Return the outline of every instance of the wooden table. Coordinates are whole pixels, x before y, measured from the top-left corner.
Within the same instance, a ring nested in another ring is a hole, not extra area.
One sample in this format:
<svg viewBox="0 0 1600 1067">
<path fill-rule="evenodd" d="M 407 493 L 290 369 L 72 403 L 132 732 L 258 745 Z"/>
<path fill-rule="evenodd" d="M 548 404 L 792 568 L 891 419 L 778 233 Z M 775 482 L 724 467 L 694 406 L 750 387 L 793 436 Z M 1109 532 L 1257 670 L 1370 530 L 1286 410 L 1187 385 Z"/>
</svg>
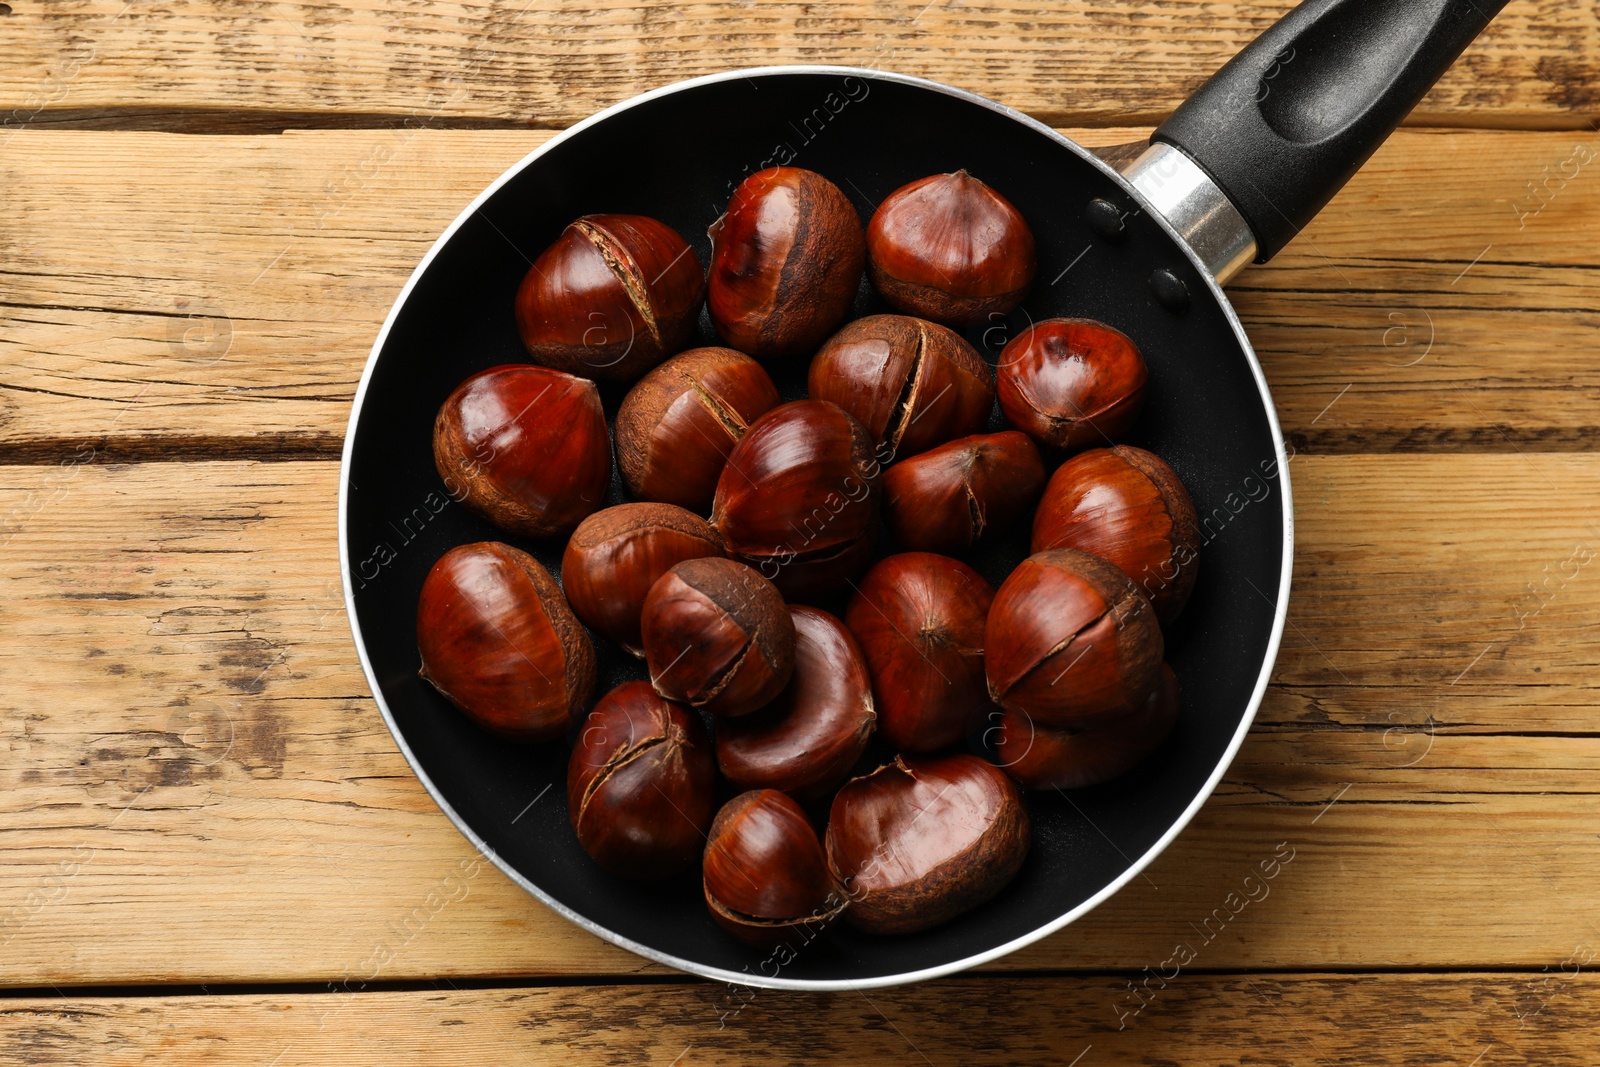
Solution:
<svg viewBox="0 0 1600 1067">
<path fill-rule="evenodd" d="M 478 190 L 552 132 L 637 91 L 733 65 L 843 62 L 935 77 L 1017 106 L 1095 145 L 1134 140 L 1291 0 L 850 0 L 302 2 L 10 0 L 0 8 L 0 692 L 7 755 L 0 762 L 0 1063 L 298 1064 L 891 1062 L 1072 1064 L 1593 1063 L 1600 868 L 1600 562 L 1600 14 L 1592 2 L 1518 0 L 1301 240 L 1232 287 L 1293 443 L 1299 546 L 1289 630 L 1259 722 L 1216 796 L 1152 869 L 1083 921 L 978 973 L 869 995 L 752 993 L 689 979 L 609 946 L 556 917 L 480 860 L 413 778 L 378 714 L 359 669 L 340 597 L 335 526 L 338 453 L 353 390 L 380 322 L 423 251 Z M 1236 907 L 1245 876 L 1274 855 L 1284 860 L 1266 896 Z M 1171 977 L 1177 945 L 1194 956 Z"/>
</svg>

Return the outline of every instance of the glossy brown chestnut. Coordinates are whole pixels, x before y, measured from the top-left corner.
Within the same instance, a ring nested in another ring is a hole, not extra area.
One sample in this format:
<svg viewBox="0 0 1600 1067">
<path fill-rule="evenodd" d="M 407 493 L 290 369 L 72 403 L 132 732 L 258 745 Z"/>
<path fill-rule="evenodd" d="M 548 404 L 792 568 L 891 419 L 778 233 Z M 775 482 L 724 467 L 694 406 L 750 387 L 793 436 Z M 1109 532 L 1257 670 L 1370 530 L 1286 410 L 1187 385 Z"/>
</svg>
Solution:
<svg viewBox="0 0 1600 1067">
<path fill-rule="evenodd" d="M 605 694 L 584 721 L 568 764 L 567 793 L 571 823 L 583 848 L 603 869 L 625 877 L 647 879 L 667 878 L 689 867 L 700 854 L 714 813 L 715 770 L 709 737 L 696 714 L 661 698 L 644 682 L 628 682 Z"/>
<path fill-rule="evenodd" d="M 719 479 L 712 517 L 731 554 L 753 565 L 788 597 L 798 599 L 836 591 L 845 581 L 857 578 L 871 561 L 878 506 L 877 476 L 879 469 L 867 432 L 842 409 L 826 401 L 804 400 L 781 405 L 757 420 L 734 448 Z"/>
<path fill-rule="evenodd" d="M 845 908 L 845 897 L 831 874 L 818 836 L 800 805 L 784 792 L 768 789 L 744 792 L 724 805 L 713 821 L 703 859 L 703 891 L 709 909 L 716 922 L 746 944 L 759 949 L 770 949 L 790 939 L 809 940 Z"/>
<path fill-rule="evenodd" d="M 589 703 L 595 684 L 595 651 L 552 576 L 527 553 L 495 541 L 456 546 L 438 560 L 425 578 L 418 605 L 417 634 L 422 677 L 481 726 L 501 735 L 528 742 L 559 738 Z"/>
<path fill-rule="evenodd" d="M 716 330 L 729 346 L 764 360 L 799 355 L 811 351 L 836 328 L 849 312 L 862 276 L 865 254 L 862 226 L 853 205 L 837 186 L 817 173 L 796 167 L 773 167 L 752 174 L 736 188 L 724 216 L 711 229 L 713 248 L 708 285 L 708 306 Z"/>
<path fill-rule="evenodd" d="M 825 796 L 843 782 L 871 739 L 876 720 L 870 677 L 858 643 L 845 625 L 830 614 L 811 607 L 797 606 L 790 608 L 796 635 L 794 667 L 790 683 L 769 705 L 751 714 L 719 723 L 715 739 L 717 762 L 724 776 L 738 789 L 778 789 L 807 801 Z"/>
<path fill-rule="evenodd" d="M 534 361 L 576 375 L 607 381 L 630 381 L 684 346 L 692 334 L 706 286 L 701 264 L 681 236 L 665 224 L 643 215 L 587 215 L 570 224 L 556 241 L 539 256 L 525 276 L 514 303 L 521 338 Z"/>
<path fill-rule="evenodd" d="M 791 615 L 776 588 L 752 568 L 725 558 L 700 558 L 676 564 L 654 584 L 644 602 L 641 624 L 643 647 L 653 686 L 662 696 L 700 707 L 721 717 L 749 714 L 775 698 L 789 681 L 794 664 L 795 630 Z"/>
<path fill-rule="evenodd" d="M 683 352 L 646 374 L 625 396 L 616 419 L 616 444 L 620 469 L 631 492 L 640 499 L 670 503 L 703 513 L 709 510 L 725 459 L 752 422 L 782 402 L 776 388 L 761 364 L 733 349 L 710 347 Z"/>
<path fill-rule="evenodd" d="M 1195 507 L 1177 475 L 1160 457 L 1134 446 L 1119 445 L 1108 449 L 1091 449 L 1067 460 L 1052 476 L 1033 519 L 1032 552 L 1055 548 L 1076 548 L 1111 561 L 1129 575 L 1152 604 L 1162 624 L 1171 623 L 1188 600 L 1197 576 L 1201 537 Z"/>
<path fill-rule="evenodd" d="M 576 615 L 594 630 L 616 641 L 634 655 L 643 656 L 640 628 L 644 601 L 656 581 L 677 563 L 692 559 L 725 554 L 720 535 L 701 517 L 675 505 L 655 503 L 628 503 L 605 509 L 586 518 L 573 533 L 564 552 L 561 569 L 563 588 Z"/>
<path fill-rule="evenodd" d="M 991 697 L 1009 711 L 1028 714 L 1036 726 L 1059 727 L 1082 726 L 1141 705 L 1157 682 L 1164 649 L 1162 633 L 1152 607 L 1124 572 L 1102 559 L 1073 549 L 1055 549 L 1031 555 L 1008 576 L 997 592 L 989 614 L 985 634 L 987 680 Z"/>
<path fill-rule="evenodd" d="M 837 404 L 863 424 L 883 458 L 913 456 L 943 442 L 981 431 L 994 403 L 994 376 L 991 368 L 965 340 L 943 326 L 905 315 L 875 315 L 853 321 L 824 342 L 809 366 L 808 397 Z"/>
<path fill-rule="evenodd" d="M 1127 336 L 1103 323 L 1085 319 L 1049 319 L 1033 324 L 1008 343 L 1000 356 L 997 372 L 997 392 L 1002 414 L 1016 427 L 1040 443 L 1071 451 L 1115 443 L 1131 428 L 1142 407 L 1148 372 L 1142 354 Z"/>
<path fill-rule="evenodd" d="M 957 327 L 1005 314 L 1022 302 L 1032 285 L 1036 267 L 1034 238 L 1023 217 L 1012 205 L 982 181 L 961 170 L 953 174 L 934 175 L 905 185 L 887 197 L 874 214 L 867 229 L 868 269 L 873 284 L 888 303 L 905 312 Z"/>
<path fill-rule="evenodd" d="M 898 545 L 904 549 L 954 555 L 964 554 L 990 531 L 1003 531 L 1024 518 L 1045 484 L 1045 470 L 1038 450 L 1029 437 L 1015 430 L 961 438 L 895 464 L 881 478 L 885 522 Z"/>
<path fill-rule="evenodd" d="M 1012 880 L 1024 861 L 1030 844 L 1030 825 L 1024 801 L 1015 783 L 992 764 L 966 753 L 936 758 L 897 757 L 894 762 L 843 786 L 832 803 L 825 839 L 829 865 L 849 901 L 845 919 L 862 930 L 884 934 L 910 933 L 932 928 L 992 898 Z"/>
<path fill-rule="evenodd" d="M 594 382 L 536 365 L 502 365 L 471 376 L 451 394 L 438 413 L 432 435 L 436 467 L 451 495 L 503 528 L 535 539 L 564 535 L 602 504 L 611 476 L 610 438 Z"/>
<path fill-rule="evenodd" d="M 913 552 L 889 556 L 873 566 L 860 583 L 846 611 L 846 622 L 860 643 L 871 674 L 880 736 L 901 752 L 928 752 L 958 744 L 989 708 L 985 686 L 984 657 L 985 622 L 995 591 L 974 569 L 954 559 L 929 553 Z"/>
<path fill-rule="evenodd" d="M 1151 754 L 1171 732 L 1179 711 L 1180 691 L 1172 668 L 1162 665 L 1160 682 L 1142 704 L 1118 717 L 1077 730 L 1062 730 L 1036 726 L 1025 713 L 1004 711 L 994 737 L 999 765 L 1025 789 L 1040 790 L 1081 788 L 1104 783 L 1121 775 Z"/>
</svg>

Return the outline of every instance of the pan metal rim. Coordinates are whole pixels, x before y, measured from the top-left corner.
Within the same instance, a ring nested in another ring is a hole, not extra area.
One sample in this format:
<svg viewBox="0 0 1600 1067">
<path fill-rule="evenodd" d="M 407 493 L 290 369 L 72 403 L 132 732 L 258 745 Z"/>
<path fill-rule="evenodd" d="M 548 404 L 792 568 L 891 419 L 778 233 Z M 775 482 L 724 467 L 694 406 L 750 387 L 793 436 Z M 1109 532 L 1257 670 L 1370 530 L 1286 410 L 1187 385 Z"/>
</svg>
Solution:
<svg viewBox="0 0 1600 1067">
<path fill-rule="evenodd" d="M 386 318 L 372 348 L 356 392 L 342 452 L 338 516 L 340 566 L 347 615 L 363 672 L 384 720 L 411 769 L 445 815 L 476 848 L 515 883 L 561 916 L 611 943 L 674 969 L 738 986 L 809 991 L 853 991 L 914 983 L 959 972 L 1004 957 L 1065 927 L 1104 902 L 1145 869 L 1177 837 L 1207 801 L 1235 757 L 1258 712 L 1278 654 L 1285 625 L 1293 562 L 1293 513 L 1288 454 L 1266 378 L 1237 314 L 1204 263 L 1146 198 L 1105 160 L 1036 119 L 976 94 L 923 78 L 865 68 L 827 65 L 779 65 L 735 69 L 673 83 L 617 103 L 564 130 L 521 159 L 483 190 L 441 234 L 413 271 Z M 637 106 L 701 86 L 735 80 L 795 74 L 854 77 L 911 86 L 968 101 L 1024 125 L 1068 149 L 1112 180 L 1163 228 L 1191 262 L 1224 313 L 1251 371 L 1272 435 L 1282 494 L 1283 557 L 1268 648 L 1245 712 L 1221 759 L 1201 790 L 1167 830 L 1119 876 L 1076 907 L 1020 937 L 971 956 L 923 969 L 862 979 L 799 979 L 712 967 L 672 955 L 613 932 L 560 903 L 502 859 L 461 817 L 423 770 L 397 724 L 369 660 L 356 611 L 347 533 L 350 475 L 355 437 L 367 389 L 389 334 L 413 290 L 438 253 L 501 187 L 558 145 L 610 117 Z"/>
</svg>

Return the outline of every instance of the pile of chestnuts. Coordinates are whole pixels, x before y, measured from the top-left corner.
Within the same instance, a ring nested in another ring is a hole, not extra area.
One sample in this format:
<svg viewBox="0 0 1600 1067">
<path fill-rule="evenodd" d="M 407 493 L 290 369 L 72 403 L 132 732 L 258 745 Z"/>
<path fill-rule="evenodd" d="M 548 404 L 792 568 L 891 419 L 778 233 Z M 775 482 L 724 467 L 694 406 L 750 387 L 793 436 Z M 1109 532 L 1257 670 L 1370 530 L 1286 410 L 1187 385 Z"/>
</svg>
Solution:
<svg viewBox="0 0 1600 1067">
<path fill-rule="evenodd" d="M 452 548 L 425 577 L 416 618 L 422 677 L 482 728 L 516 741 L 571 744 L 566 794 L 572 829 L 595 865 L 619 877 L 663 880 L 699 865 L 705 902 L 716 924 L 757 949 L 808 938 L 837 919 L 878 935 L 926 930 L 996 897 L 1024 866 L 1031 838 L 1026 792 L 1106 783 L 1151 754 L 1172 731 L 1181 698 L 1162 638 L 1194 588 L 1200 539 L 1194 506 L 1175 472 L 1157 455 L 1122 442 L 1141 412 L 1149 371 L 1135 342 L 1104 322 L 1064 317 L 1031 322 L 990 363 L 962 334 L 1017 309 L 1035 280 L 1035 241 L 1020 212 L 965 170 L 913 180 L 886 198 L 865 226 L 848 196 L 821 173 L 778 166 L 748 176 L 712 228 L 709 270 L 679 233 L 657 219 L 616 213 L 575 220 L 534 262 L 515 296 L 515 321 L 530 362 L 494 366 L 463 381 L 440 407 L 432 433 L 436 468 L 465 504 L 508 533 L 561 553 L 558 577 L 514 545 L 487 541 Z M 1031 553 L 995 587 L 963 557 L 1031 521 Z M 641 660 L 649 676 L 596 697 L 597 640 Z M 785 402 L 771 372 L 805 382 L 806 398 Z M 724 345 L 688 348 L 703 314 Z M 846 319 L 873 293 L 893 312 Z M 628 502 L 605 507 L 616 470 Z"/>
</svg>

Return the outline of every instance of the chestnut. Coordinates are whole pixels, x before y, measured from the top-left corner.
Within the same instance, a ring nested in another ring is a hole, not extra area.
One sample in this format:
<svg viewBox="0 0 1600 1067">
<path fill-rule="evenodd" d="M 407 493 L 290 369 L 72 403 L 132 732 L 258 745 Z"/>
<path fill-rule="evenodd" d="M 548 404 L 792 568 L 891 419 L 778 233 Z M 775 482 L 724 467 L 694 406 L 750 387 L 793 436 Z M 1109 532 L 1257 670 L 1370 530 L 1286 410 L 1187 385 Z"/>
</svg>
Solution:
<svg viewBox="0 0 1600 1067">
<path fill-rule="evenodd" d="M 830 869 L 847 895 L 846 921 L 865 931 L 882 934 L 912 933 L 932 928 L 994 897 L 1013 879 L 1024 861 L 1030 844 L 1030 825 L 1024 801 L 1016 784 L 994 765 L 965 753 L 935 758 L 901 758 L 843 786 L 832 803 L 826 834 L 826 848 Z"/>
<path fill-rule="evenodd" d="M 860 422 L 876 444 L 886 446 L 889 456 L 910 456 L 952 439 L 981 431 L 994 403 L 994 372 L 971 345 L 944 326 L 902 315 L 873 315 L 851 322 L 828 339 L 814 356 L 808 371 L 808 397 L 836 403 Z"/>
<path fill-rule="evenodd" d="M 559 238 L 540 255 L 525 275 L 515 299 L 516 323 L 525 347 L 535 362 L 571 373 L 606 381 L 630 381 L 686 345 L 693 332 L 706 285 L 700 262 L 681 236 L 666 224 L 645 216 L 618 214 L 586 215 L 567 226 Z"/>
<path fill-rule="evenodd" d="M 527 742 L 560 738 L 593 696 L 596 665 L 594 647 L 550 574 L 529 554 L 499 542 L 481 542 L 454 547 L 436 562 L 425 578 L 419 600 L 416 625 L 422 677 L 477 723 L 500 735 Z"/>
<path fill-rule="evenodd" d="M 1148 373 L 1144 358 L 1129 337 L 1102 322 L 1086 319 L 1057 318 L 1034 323 L 1011 340 L 1002 351 L 997 370 L 997 391 L 1001 412 L 1010 423 L 1039 443 L 1070 451 L 1113 443 L 1128 432 L 1142 408 Z"/>
<path fill-rule="evenodd" d="M 902 186 L 885 199 L 871 219 L 866 234 L 869 278 L 886 301 L 899 310 L 951 326 L 963 326 L 1009 312 L 1024 300 L 1034 280 L 1036 261 L 1034 237 L 1018 210 L 990 187 L 964 170 L 932 176 Z"/>
<path fill-rule="evenodd" d="M 782 404 L 757 420 L 735 446 L 719 479 L 711 516 L 731 554 L 759 568 L 787 597 L 800 598 L 833 591 L 865 570 L 873 550 L 878 501 L 876 479 L 879 468 L 867 431 L 841 408 L 825 401 L 805 400 Z"/>
<path fill-rule="evenodd" d="M 641 623 L 642 643 L 652 685 L 663 697 L 684 702 L 721 716 L 745 715 L 773 700 L 789 681 L 793 667 L 796 637 L 792 618 L 777 589 L 752 568 L 726 558 L 706 557 L 675 564 L 654 584 L 644 602 Z"/>
<path fill-rule="evenodd" d="M 601 510 L 582 521 L 572 535 L 564 552 L 561 568 L 563 587 L 574 611 L 583 622 L 637 656 L 643 656 L 640 627 L 644 601 L 655 582 L 675 564 L 691 559 L 725 555 L 720 536 L 706 520 L 678 506 L 656 503 L 628 503 Z"/>
<path fill-rule="evenodd" d="M 687 869 L 699 855 L 713 816 L 715 768 L 706 729 L 695 714 L 660 697 L 643 681 L 620 685 L 601 698 L 583 724 L 569 761 L 567 783 L 569 818 L 582 847 L 601 867 L 614 874 L 637 879 L 664 879 Z"/>
<path fill-rule="evenodd" d="M 437 413 L 433 434 L 435 464 L 451 495 L 506 530 L 536 539 L 565 535 L 601 505 L 612 477 L 610 440 L 595 383 L 560 371 L 532 365 L 501 365 L 475 374 L 455 389 Z"/>
<path fill-rule="evenodd" d="M 890 556 L 877 563 L 862 579 L 848 606 L 845 621 L 860 643 L 870 671 L 881 736 L 896 749 L 908 752 L 929 752 L 957 744 L 987 708 L 984 663 L 985 622 L 995 590 L 972 567 L 948 557 L 914 551 Z"/>
<path fill-rule="evenodd" d="M 1176 677 L 1169 666 L 1162 665 L 1160 681 L 1145 701 L 1122 716 L 1079 729 L 1065 730 L 1036 726 L 1024 712 L 1004 711 L 996 735 L 996 756 L 1001 767 L 1026 790 L 1081 788 L 1101 784 L 1119 776 L 1150 755 L 1170 733 L 1179 711 L 1180 693 Z"/>
<path fill-rule="evenodd" d="M 1194 505 L 1174 470 L 1156 455 L 1134 446 L 1118 445 L 1108 449 L 1091 449 L 1069 459 L 1052 475 L 1034 518 L 1031 549 L 1035 552 L 1056 548 L 1074 548 L 1105 558 L 1127 573 L 1150 601 L 1163 625 L 1172 621 L 1188 600 L 1197 576 L 1201 534 Z"/>
<path fill-rule="evenodd" d="M 727 345 L 765 361 L 810 352 L 842 322 L 853 303 L 862 275 L 866 251 L 859 216 L 842 190 L 821 175 L 799 167 L 773 167 L 752 174 L 736 188 L 725 213 L 710 230 L 713 246 L 708 285 L 708 306 L 713 324 Z"/>
<path fill-rule="evenodd" d="M 728 348 L 706 347 L 683 352 L 650 371 L 626 394 L 616 417 L 616 445 L 621 472 L 630 492 L 640 499 L 674 504 L 702 513 L 709 510 L 726 457 L 751 423 L 781 402 L 778 391 L 765 370 L 752 358 Z"/>
<path fill-rule="evenodd" d="M 1158 681 L 1164 649 L 1161 629 L 1148 601 L 1124 572 L 1101 558 L 1073 549 L 1056 549 L 1030 555 L 1001 584 L 989 612 L 984 639 L 987 679 L 991 698 L 1008 710 L 1027 714 L 1036 726 L 1073 727 L 1098 721 L 1142 704 Z"/>
<path fill-rule="evenodd" d="M 771 949 L 796 935 L 806 940 L 839 915 L 847 902 L 829 870 L 823 848 L 807 816 L 796 801 L 781 791 L 766 789 L 741 793 L 722 807 L 712 824 L 702 862 L 704 898 L 715 921 L 738 939 L 757 949 Z"/>
<path fill-rule="evenodd" d="M 1017 431 L 963 437 L 893 465 L 881 477 L 885 522 L 898 545 L 904 549 L 954 555 L 964 554 L 990 531 L 1003 531 L 1025 516 L 1045 484 L 1045 470 L 1038 449 L 1028 437 Z"/>
<path fill-rule="evenodd" d="M 796 637 L 793 674 L 787 687 L 767 706 L 751 714 L 719 723 L 715 739 L 717 763 L 724 776 L 738 789 L 778 789 L 807 801 L 825 796 L 843 782 L 871 739 L 876 720 L 870 678 L 860 647 L 848 628 L 834 616 L 813 607 L 790 607 Z"/>
</svg>

